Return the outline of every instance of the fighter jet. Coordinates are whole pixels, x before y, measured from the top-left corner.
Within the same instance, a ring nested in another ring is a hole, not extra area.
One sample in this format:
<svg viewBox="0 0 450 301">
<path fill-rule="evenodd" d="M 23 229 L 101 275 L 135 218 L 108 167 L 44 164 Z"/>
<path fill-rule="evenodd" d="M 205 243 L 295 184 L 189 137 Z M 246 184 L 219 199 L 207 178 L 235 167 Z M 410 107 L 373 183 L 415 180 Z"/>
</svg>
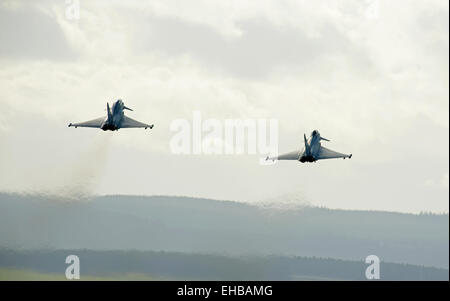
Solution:
<svg viewBox="0 0 450 301">
<path fill-rule="evenodd" d="M 133 110 L 125 106 L 122 100 L 118 99 L 117 101 L 113 103 L 111 109 L 108 102 L 106 110 L 107 112 L 107 117 L 102 117 L 88 121 L 79 123 L 71 123 L 67 126 L 76 128 L 78 127 L 82 127 L 99 128 L 105 131 L 109 130 L 116 131 L 121 128 L 142 128 L 146 129 L 148 128 L 152 129 L 154 125 L 145 124 L 128 117 L 124 115 L 124 110 L 128 110 L 133 111 Z"/>
<path fill-rule="evenodd" d="M 337 152 L 324 147 L 320 144 L 322 140 L 327 141 L 331 141 L 327 139 L 320 136 L 319 131 L 315 130 L 311 133 L 309 140 L 304 133 L 304 147 L 300 150 L 295 151 L 274 157 L 267 157 L 266 160 L 295 160 L 299 161 L 303 163 L 308 162 L 315 162 L 319 160 L 327 159 L 340 158 L 351 158 L 353 154 L 349 154 L 349 155 Z"/>
</svg>

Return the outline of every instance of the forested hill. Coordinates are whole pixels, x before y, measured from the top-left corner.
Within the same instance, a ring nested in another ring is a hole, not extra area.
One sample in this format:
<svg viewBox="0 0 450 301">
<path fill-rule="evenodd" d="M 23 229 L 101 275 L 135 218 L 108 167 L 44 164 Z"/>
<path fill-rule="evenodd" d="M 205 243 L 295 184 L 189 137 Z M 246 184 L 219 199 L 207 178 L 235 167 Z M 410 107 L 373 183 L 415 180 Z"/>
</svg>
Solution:
<svg viewBox="0 0 450 301">
<path fill-rule="evenodd" d="M 419 215 L 383 212 L 336 210 L 309 207 L 285 210 L 255 206 L 243 203 L 183 197 L 157 196 L 106 196 L 83 200 L 64 201 L 54 197 L 1 193 L 0 198 L 0 247 L 15 249 L 80 249 L 103 250 L 144 250 L 235 255 L 285 255 L 330 258 L 360 261 L 372 254 L 377 255 L 382 261 L 448 268 L 449 256 L 449 215 Z"/>
<path fill-rule="evenodd" d="M 362 261 L 348 261 L 325 258 L 316 258 L 277 256 L 228 256 L 208 254 L 194 254 L 171 252 L 137 251 L 119 251 L 65 250 L 33 250 L 21 251 L 0 249 L 0 280 L 65 280 L 65 271 L 68 265 L 65 260 L 70 253 L 78 256 L 80 262 L 81 280 L 88 280 L 92 279 L 103 280 L 113 279 L 120 280 L 256 280 L 366 280 L 365 271 L 369 265 Z M 444 280 L 448 281 L 449 271 L 444 269 L 380 262 L 380 280 Z"/>
</svg>

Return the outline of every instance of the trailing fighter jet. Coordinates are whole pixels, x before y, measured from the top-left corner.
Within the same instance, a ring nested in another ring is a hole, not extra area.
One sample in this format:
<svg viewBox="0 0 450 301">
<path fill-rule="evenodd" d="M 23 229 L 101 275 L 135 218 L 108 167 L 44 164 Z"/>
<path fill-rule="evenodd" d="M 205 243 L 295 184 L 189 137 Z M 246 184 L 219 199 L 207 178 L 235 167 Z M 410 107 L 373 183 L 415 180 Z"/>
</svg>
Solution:
<svg viewBox="0 0 450 301">
<path fill-rule="evenodd" d="M 71 123 L 67 126 L 76 128 L 78 127 L 82 127 L 99 128 L 105 131 L 110 130 L 115 131 L 121 128 L 142 128 L 146 129 L 148 128 L 152 129 L 154 125 L 145 124 L 128 117 L 124 115 L 124 110 L 128 110 L 133 111 L 133 110 L 125 106 L 122 100 L 120 99 L 113 103 L 111 109 L 108 102 L 106 110 L 107 112 L 107 117 L 102 117 L 88 121 L 79 123 Z"/>
<path fill-rule="evenodd" d="M 321 145 L 321 140 L 330 141 L 328 139 L 321 137 L 319 132 L 315 129 L 311 134 L 309 140 L 304 133 L 304 147 L 300 150 L 280 155 L 276 157 L 267 157 L 266 160 L 295 160 L 299 161 L 303 163 L 308 162 L 315 162 L 318 160 L 338 158 L 351 158 L 352 154 L 347 155 L 347 154 L 340 153 L 326 148 Z"/>
</svg>

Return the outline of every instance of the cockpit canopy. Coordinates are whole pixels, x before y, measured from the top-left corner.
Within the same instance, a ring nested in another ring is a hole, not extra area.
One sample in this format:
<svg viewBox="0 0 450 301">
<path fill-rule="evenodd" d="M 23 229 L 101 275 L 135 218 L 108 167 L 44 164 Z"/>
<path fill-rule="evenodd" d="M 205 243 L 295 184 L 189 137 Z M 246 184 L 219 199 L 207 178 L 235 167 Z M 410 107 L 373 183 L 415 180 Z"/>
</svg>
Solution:
<svg viewBox="0 0 450 301">
<path fill-rule="evenodd" d="M 312 134 L 310 135 L 315 136 L 319 133 L 317 130 L 313 130 Z"/>
<path fill-rule="evenodd" d="M 112 113 L 114 114 L 119 113 L 122 109 L 123 111 L 124 104 L 122 100 L 120 99 L 117 100 L 117 101 L 113 103 L 112 108 Z"/>
</svg>

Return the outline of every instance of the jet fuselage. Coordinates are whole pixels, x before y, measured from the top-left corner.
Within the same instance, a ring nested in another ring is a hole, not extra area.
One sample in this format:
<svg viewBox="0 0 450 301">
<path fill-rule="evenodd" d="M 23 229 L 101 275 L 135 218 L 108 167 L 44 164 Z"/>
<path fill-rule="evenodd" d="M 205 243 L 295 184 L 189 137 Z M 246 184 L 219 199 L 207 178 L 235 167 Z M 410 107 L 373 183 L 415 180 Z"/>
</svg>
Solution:
<svg viewBox="0 0 450 301">
<path fill-rule="evenodd" d="M 305 135 L 304 137 L 304 141 L 305 145 L 302 153 L 299 157 L 299 161 L 303 163 L 306 162 L 315 162 L 317 157 L 318 157 L 321 145 L 320 141 L 324 138 L 321 138 L 320 133 L 316 130 L 314 130 L 311 134 L 311 135 L 307 140 Z"/>
<path fill-rule="evenodd" d="M 124 117 L 124 109 L 128 109 L 124 104 L 122 100 L 121 101 L 120 99 L 113 103 L 111 108 L 110 109 L 108 102 L 107 105 L 107 116 L 105 120 L 101 126 L 101 129 L 105 131 L 109 130 L 114 131 L 118 130 L 121 126 L 122 121 Z"/>
</svg>

